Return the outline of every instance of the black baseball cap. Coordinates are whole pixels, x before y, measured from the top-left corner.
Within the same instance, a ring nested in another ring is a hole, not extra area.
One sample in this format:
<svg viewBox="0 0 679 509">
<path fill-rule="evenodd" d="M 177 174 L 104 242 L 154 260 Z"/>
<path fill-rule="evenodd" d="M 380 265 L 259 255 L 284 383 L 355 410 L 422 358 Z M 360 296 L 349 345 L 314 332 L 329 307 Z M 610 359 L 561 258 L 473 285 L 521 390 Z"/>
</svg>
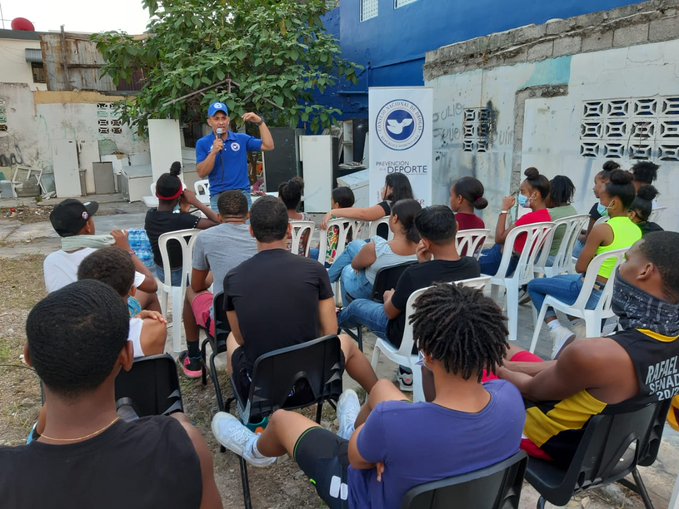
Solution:
<svg viewBox="0 0 679 509">
<path fill-rule="evenodd" d="M 66 237 L 78 235 L 89 219 L 91 217 L 95 215 L 98 209 L 98 202 L 92 201 L 83 203 L 75 199 L 67 199 L 56 205 L 50 215 L 50 221 L 56 232 L 62 237 Z"/>
</svg>

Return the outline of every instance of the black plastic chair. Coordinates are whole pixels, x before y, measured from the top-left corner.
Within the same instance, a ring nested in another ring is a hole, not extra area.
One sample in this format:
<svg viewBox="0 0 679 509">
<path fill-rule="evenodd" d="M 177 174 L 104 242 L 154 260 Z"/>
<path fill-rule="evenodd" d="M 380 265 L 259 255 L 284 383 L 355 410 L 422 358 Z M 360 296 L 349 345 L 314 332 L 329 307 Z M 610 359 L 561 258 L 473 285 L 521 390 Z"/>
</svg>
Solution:
<svg viewBox="0 0 679 509">
<path fill-rule="evenodd" d="M 406 494 L 403 500 L 402 509 L 448 509 L 453 507 L 483 509 L 518 509 L 519 502 L 527 460 L 527 456 L 522 450 L 511 457 L 501 462 L 486 468 L 458 476 L 428 483 L 411 488 Z"/>
<path fill-rule="evenodd" d="M 130 371 L 121 371 L 115 381 L 115 397 L 118 402 L 122 400 L 127 404 L 132 406 L 137 416 L 169 415 L 178 411 L 184 412 L 176 364 L 172 356 L 166 354 L 136 358 Z"/>
<path fill-rule="evenodd" d="M 396 265 L 382 268 L 377 272 L 374 285 L 371 299 L 376 302 L 383 303 L 383 295 L 385 291 L 396 287 L 399 278 L 408 267 L 417 263 L 415 260 Z M 347 334 L 357 341 L 359 349 L 363 352 L 362 326 L 358 325 L 356 332 L 348 328 L 343 329 Z"/>
<path fill-rule="evenodd" d="M 254 364 L 248 398 L 243 400 L 232 380 L 233 396 L 226 401 L 226 411 L 230 412 L 231 404 L 236 401 L 242 424 L 258 422 L 279 409 L 296 409 L 317 404 L 316 422 L 320 423 L 323 404 L 327 400 L 334 406 L 342 392 L 342 377 L 344 370 L 344 364 L 339 337 L 331 335 L 273 351 L 259 357 Z M 252 508 L 251 503 L 246 461 L 241 456 L 240 461 L 241 476 L 245 507 Z"/>
<path fill-rule="evenodd" d="M 224 400 L 215 365 L 215 359 L 217 355 L 226 351 L 226 344 L 227 338 L 230 332 L 230 328 L 224 308 L 224 294 L 220 293 L 214 297 L 213 304 L 215 327 L 215 338 L 210 334 L 209 327 L 205 329 L 206 337 L 201 343 L 202 373 L 202 384 L 207 386 L 207 345 L 209 342 L 211 349 L 211 354 L 209 360 L 209 370 L 210 378 L 213 384 L 219 412 L 224 410 Z"/>
<path fill-rule="evenodd" d="M 587 489 L 615 482 L 621 483 L 640 495 L 647 509 L 654 509 L 636 465 L 649 466 L 654 462 L 657 456 L 666 417 L 672 400 L 650 404 L 634 411 L 593 417 L 587 425 L 569 467 L 565 470 L 551 462 L 530 458 L 525 478 L 541 495 L 537 504 L 537 508 L 543 508 L 546 501 L 558 506 L 566 505 L 573 495 Z M 632 473 L 635 483 L 623 478 Z"/>
</svg>

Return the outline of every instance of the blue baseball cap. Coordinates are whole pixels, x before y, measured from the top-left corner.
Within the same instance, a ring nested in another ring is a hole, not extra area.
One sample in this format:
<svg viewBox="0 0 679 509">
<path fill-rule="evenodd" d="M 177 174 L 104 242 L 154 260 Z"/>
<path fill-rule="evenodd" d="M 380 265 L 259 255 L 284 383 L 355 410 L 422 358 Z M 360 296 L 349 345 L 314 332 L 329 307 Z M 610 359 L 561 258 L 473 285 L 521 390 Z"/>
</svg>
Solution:
<svg viewBox="0 0 679 509">
<path fill-rule="evenodd" d="M 208 117 L 213 117 L 216 113 L 220 111 L 224 113 L 224 114 L 228 116 L 229 115 L 228 108 L 225 103 L 219 102 L 215 102 L 209 106 L 208 113 Z"/>
</svg>

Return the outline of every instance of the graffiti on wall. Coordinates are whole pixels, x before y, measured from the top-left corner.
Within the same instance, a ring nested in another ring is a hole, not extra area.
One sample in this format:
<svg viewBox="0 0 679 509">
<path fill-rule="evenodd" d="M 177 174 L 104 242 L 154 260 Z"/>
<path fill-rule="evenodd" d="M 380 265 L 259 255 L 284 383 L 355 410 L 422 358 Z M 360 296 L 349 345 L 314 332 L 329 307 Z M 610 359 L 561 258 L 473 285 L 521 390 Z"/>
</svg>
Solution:
<svg viewBox="0 0 679 509">
<path fill-rule="evenodd" d="M 466 152 L 481 153 L 485 152 L 493 145 L 504 146 L 513 145 L 514 130 L 512 125 L 498 130 L 498 121 L 499 113 L 490 100 L 482 107 L 468 107 L 458 102 L 447 105 L 438 111 L 434 112 L 433 119 L 434 126 L 433 133 L 434 139 L 439 141 L 441 148 L 451 145 Z"/>
<path fill-rule="evenodd" d="M 23 156 L 20 148 L 16 143 L 12 148 L 6 149 L 0 148 L 0 166 L 5 167 L 17 165 L 23 165 L 25 164 Z"/>
</svg>

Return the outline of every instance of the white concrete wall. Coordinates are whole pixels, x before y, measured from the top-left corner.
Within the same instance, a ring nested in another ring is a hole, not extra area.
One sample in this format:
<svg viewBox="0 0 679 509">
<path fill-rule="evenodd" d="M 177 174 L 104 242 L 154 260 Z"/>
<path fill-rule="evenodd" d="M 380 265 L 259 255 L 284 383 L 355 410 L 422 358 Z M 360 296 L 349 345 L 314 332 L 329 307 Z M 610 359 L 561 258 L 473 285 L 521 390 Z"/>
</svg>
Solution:
<svg viewBox="0 0 679 509">
<path fill-rule="evenodd" d="M 126 126 L 120 126 L 121 133 L 100 134 L 98 122 L 102 118 L 96 105 L 101 102 L 112 102 L 120 98 L 109 97 L 93 92 L 32 92 L 28 85 L 0 84 L 0 99 L 5 100 L 6 104 L 8 132 L 0 132 L 0 154 L 8 158 L 13 154 L 20 164 L 37 168 L 41 167 L 48 172 L 52 171 L 52 154 L 55 143 L 64 140 L 72 140 L 78 144 L 80 169 L 87 169 L 87 182 L 88 192 L 94 192 L 94 183 L 91 163 L 95 160 L 99 161 L 98 150 L 94 148 L 99 140 L 107 139 L 115 142 L 119 151 L 132 157 L 148 158 L 148 141 L 138 137 Z M 129 164 L 126 157 L 122 164 Z"/>
<path fill-rule="evenodd" d="M 501 198 L 510 191 L 516 110 L 515 103 L 517 91 L 533 86 L 568 85 L 567 96 L 529 99 L 525 101 L 521 149 L 518 155 L 521 169 L 534 165 L 550 178 L 558 174 L 568 175 L 577 187 L 575 205 L 580 212 L 587 212 L 595 200 L 591 191 L 594 176 L 607 157 L 588 158 L 580 156 L 580 128 L 584 100 L 679 96 L 679 41 L 673 41 L 641 45 L 492 68 L 442 76 L 429 81 L 425 84 L 434 88 L 434 203 L 446 203 L 451 182 L 463 175 L 474 175 L 485 184 L 490 205 L 483 216 L 490 227 L 494 227 Z M 463 109 L 467 108 L 489 106 L 495 110 L 496 122 L 491 145 L 486 153 L 471 153 L 462 151 Z M 661 193 L 658 200 L 661 206 L 668 206 L 659 223 L 666 229 L 679 230 L 679 187 L 676 183 L 679 172 L 679 161 L 658 161 L 656 153 L 650 159 L 661 165 L 656 186 Z M 631 167 L 635 161 L 626 157 L 616 160 L 625 168 Z"/>
<path fill-rule="evenodd" d="M 0 81 L 7 83 L 23 83 L 27 84 L 31 90 L 47 90 L 46 84 L 42 83 L 34 83 L 30 63 L 26 61 L 25 50 L 28 48 L 40 50 L 40 40 L 24 40 L 0 39 Z"/>
</svg>

